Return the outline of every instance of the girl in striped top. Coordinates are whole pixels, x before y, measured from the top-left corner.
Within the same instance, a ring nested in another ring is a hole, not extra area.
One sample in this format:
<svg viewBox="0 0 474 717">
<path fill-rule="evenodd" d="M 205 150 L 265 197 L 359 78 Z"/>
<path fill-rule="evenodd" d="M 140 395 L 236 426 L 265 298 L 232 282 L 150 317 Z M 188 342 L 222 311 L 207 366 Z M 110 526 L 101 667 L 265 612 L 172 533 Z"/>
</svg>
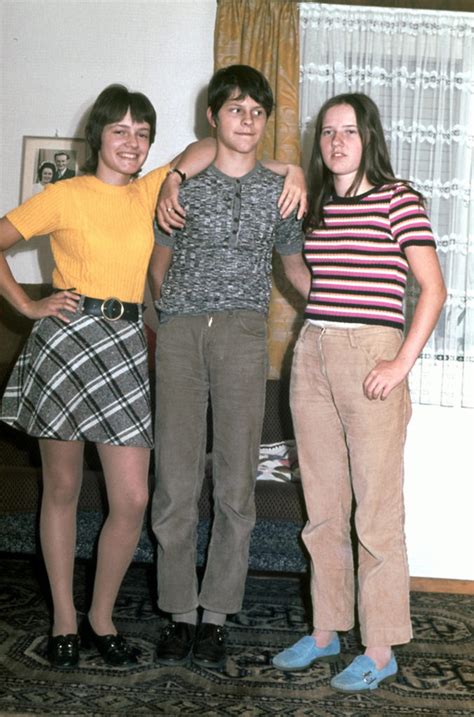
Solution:
<svg viewBox="0 0 474 717">
<path fill-rule="evenodd" d="M 295 349 L 291 385 L 291 405 L 308 517 L 302 536 L 312 560 L 313 633 L 277 655 L 272 663 L 283 670 L 305 669 L 318 660 L 337 660 L 340 650 L 338 633 L 354 627 L 354 575 L 351 523 L 353 518 L 357 539 L 358 615 L 364 652 L 330 681 L 334 688 L 348 693 L 375 689 L 383 681 L 395 678 L 398 668 L 391 646 L 408 642 L 412 637 L 409 608 L 409 578 L 404 532 L 403 479 L 403 453 L 407 425 L 411 411 L 406 377 L 436 324 L 446 295 L 431 228 L 421 197 L 407 182 L 394 177 L 377 106 L 367 95 L 355 93 L 336 96 L 325 103 L 318 114 L 309 177 L 310 210 L 305 221 L 306 237 L 304 254 L 313 276 L 305 314 L 306 319 Z M 404 336 L 403 300 L 409 268 L 420 286 L 420 295 L 411 326 Z"/>
</svg>

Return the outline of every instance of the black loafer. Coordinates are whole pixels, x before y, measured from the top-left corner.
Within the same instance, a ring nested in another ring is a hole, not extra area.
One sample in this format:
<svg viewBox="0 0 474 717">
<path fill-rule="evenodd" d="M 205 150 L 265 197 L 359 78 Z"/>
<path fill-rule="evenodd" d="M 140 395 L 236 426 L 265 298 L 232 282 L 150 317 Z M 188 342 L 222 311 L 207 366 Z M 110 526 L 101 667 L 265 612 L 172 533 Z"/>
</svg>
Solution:
<svg viewBox="0 0 474 717">
<path fill-rule="evenodd" d="M 77 667 L 79 660 L 79 639 L 77 634 L 68 634 L 66 635 L 51 636 L 48 638 L 47 651 L 47 656 L 48 660 L 53 667 L 61 669 L 67 669 Z"/>
<path fill-rule="evenodd" d="M 199 666 L 216 669 L 224 667 L 226 656 L 225 631 L 223 626 L 206 623 L 202 623 L 198 629 L 192 653 L 193 661 Z"/>
<path fill-rule="evenodd" d="M 82 622 L 80 629 L 81 643 L 85 649 L 94 646 L 98 651 L 102 657 L 105 663 L 111 666 L 120 667 L 138 663 L 139 650 L 128 645 L 124 637 L 120 633 L 100 636 L 93 629 L 86 614 Z"/>
<path fill-rule="evenodd" d="M 195 625 L 189 623 L 172 621 L 165 627 L 160 636 L 156 649 L 156 660 L 159 664 L 170 665 L 177 665 L 185 663 L 188 659 L 192 649 L 196 629 Z"/>
</svg>

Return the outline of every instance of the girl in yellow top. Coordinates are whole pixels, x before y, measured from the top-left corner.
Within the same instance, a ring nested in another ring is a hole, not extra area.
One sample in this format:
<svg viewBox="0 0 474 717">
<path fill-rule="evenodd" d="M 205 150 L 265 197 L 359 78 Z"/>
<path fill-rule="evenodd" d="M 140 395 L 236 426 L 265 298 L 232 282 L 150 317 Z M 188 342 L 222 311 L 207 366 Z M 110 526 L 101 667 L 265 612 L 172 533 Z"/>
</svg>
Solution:
<svg viewBox="0 0 474 717">
<path fill-rule="evenodd" d="M 40 522 L 40 537 L 53 598 L 54 618 L 47 653 L 52 666 L 73 668 L 79 660 L 79 643 L 72 587 L 77 503 L 81 485 L 84 441 L 95 442 L 103 467 L 110 510 L 100 536 L 95 583 L 90 611 L 82 624 L 83 642 L 93 642 L 109 665 L 122 665 L 137 661 L 137 654 L 113 626 L 112 611 L 119 588 L 137 544 L 148 499 L 147 479 L 152 440 L 150 398 L 142 309 L 147 268 L 153 245 L 153 218 L 159 189 L 169 167 L 157 169 L 140 179 L 133 179 L 142 167 L 155 136 L 156 114 L 147 97 L 114 84 L 101 92 L 92 109 L 85 132 L 92 153 L 85 168 L 86 175 L 51 185 L 0 220 L 0 248 L 5 250 L 22 238 L 50 234 L 55 266 L 53 274 L 54 294 L 40 301 L 31 301 L 14 279 L 4 257 L 0 254 L 0 292 L 23 314 L 36 320 L 31 336 L 14 369 L 2 401 L 0 419 L 39 438 L 43 472 L 43 494 Z"/>
<path fill-rule="evenodd" d="M 19 312 L 36 321 L 30 337 L 12 373 L 1 404 L 0 420 L 39 438 L 43 473 L 43 492 L 39 533 L 51 588 L 54 611 L 53 624 L 47 650 L 48 659 L 55 668 L 76 667 L 79 657 L 79 642 L 73 594 L 73 576 L 77 503 L 81 487 L 84 441 L 96 443 L 106 482 L 109 512 L 99 540 L 95 582 L 90 610 L 81 627 L 81 644 L 93 643 L 108 664 L 119 666 L 136 662 L 137 653 L 114 628 L 112 613 L 118 590 L 137 546 L 148 498 L 149 457 L 152 444 L 150 397 L 142 308 L 147 269 L 154 242 L 152 227 L 157 196 L 169 166 L 154 170 L 141 178 L 136 178 L 154 141 L 156 121 L 155 109 L 143 94 L 130 92 L 122 85 L 111 85 L 100 94 L 92 109 L 85 131 L 91 154 L 84 169 L 86 175 L 54 183 L 0 220 L 0 292 Z M 49 233 L 55 263 L 52 295 L 39 301 L 32 301 L 15 280 L 1 251 L 9 249 L 18 240 Z M 199 172 L 214 159 L 214 141 L 205 139 L 187 151 L 187 173 Z M 183 173 L 172 174 L 158 212 L 166 229 L 173 211 L 181 221 L 176 187 Z M 280 203 L 281 212 L 289 213 L 301 197 L 294 168 L 275 168 L 288 178 Z M 303 197 L 300 213 L 306 208 Z"/>
</svg>

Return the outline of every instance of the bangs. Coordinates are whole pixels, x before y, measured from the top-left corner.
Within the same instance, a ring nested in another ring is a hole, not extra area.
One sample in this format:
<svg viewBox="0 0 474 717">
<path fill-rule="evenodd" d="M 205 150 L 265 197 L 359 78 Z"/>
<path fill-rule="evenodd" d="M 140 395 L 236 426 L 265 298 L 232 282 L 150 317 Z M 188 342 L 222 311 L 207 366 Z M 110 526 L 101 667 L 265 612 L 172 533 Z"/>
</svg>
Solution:
<svg viewBox="0 0 474 717">
<path fill-rule="evenodd" d="M 129 107 L 131 116 L 134 122 L 147 122 L 152 130 L 154 130 L 156 122 L 156 113 L 148 98 L 140 93 L 132 93 L 130 96 L 130 100 Z M 128 110 L 128 106 L 125 112 Z"/>
<path fill-rule="evenodd" d="M 156 114 L 152 104 L 146 96 L 139 92 L 130 92 L 125 86 L 118 84 L 113 84 L 104 89 L 97 98 L 93 106 L 85 128 L 85 135 L 92 154 L 86 161 L 81 169 L 85 174 L 94 174 L 97 168 L 98 155 L 101 145 L 102 133 L 106 125 L 118 123 L 123 119 L 129 110 L 132 120 L 139 123 L 147 122 L 150 129 L 150 145 L 154 142 L 156 130 Z"/>
</svg>

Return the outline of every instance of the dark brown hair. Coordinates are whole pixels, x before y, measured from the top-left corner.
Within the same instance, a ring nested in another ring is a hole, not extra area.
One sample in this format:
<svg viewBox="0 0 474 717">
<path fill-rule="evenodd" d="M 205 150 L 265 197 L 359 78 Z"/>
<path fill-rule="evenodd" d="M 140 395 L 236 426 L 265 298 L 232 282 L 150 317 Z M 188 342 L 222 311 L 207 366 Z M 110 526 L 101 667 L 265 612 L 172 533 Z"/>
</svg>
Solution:
<svg viewBox="0 0 474 717">
<path fill-rule="evenodd" d="M 271 114 L 274 102 L 272 90 L 266 78 L 261 72 L 250 66 L 234 64 L 217 70 L 211 79 L 208 88 L 208 106 L 211 110 L 212 115 L 215 121 L 219 111 L 224 103 L 233 96 L 235 91 L 239 92 L 237 99 L 241 100 L 248 96 L 263 107 L 268 118 Z"/>
<path fill-rule="evenodd" d="M 124 85 L 114 84 L 107 87 L 99 94 L 91 110 L 85 129 L 85 137 L 90 149 L 91 153 L 81 169 L 85 174 L 95 174 L 98 164 L 98 156 L 101 145 L 102 132 L 106 125 L 120 121 L 130 109 L 132 119 L 136 122 L 147 122 L 150 127 L 150 145 L 154 142 L 156 130 L 156 113 L 149 99 L 143 94 L 139 92 L 130 92 Z"/>
</svg>

